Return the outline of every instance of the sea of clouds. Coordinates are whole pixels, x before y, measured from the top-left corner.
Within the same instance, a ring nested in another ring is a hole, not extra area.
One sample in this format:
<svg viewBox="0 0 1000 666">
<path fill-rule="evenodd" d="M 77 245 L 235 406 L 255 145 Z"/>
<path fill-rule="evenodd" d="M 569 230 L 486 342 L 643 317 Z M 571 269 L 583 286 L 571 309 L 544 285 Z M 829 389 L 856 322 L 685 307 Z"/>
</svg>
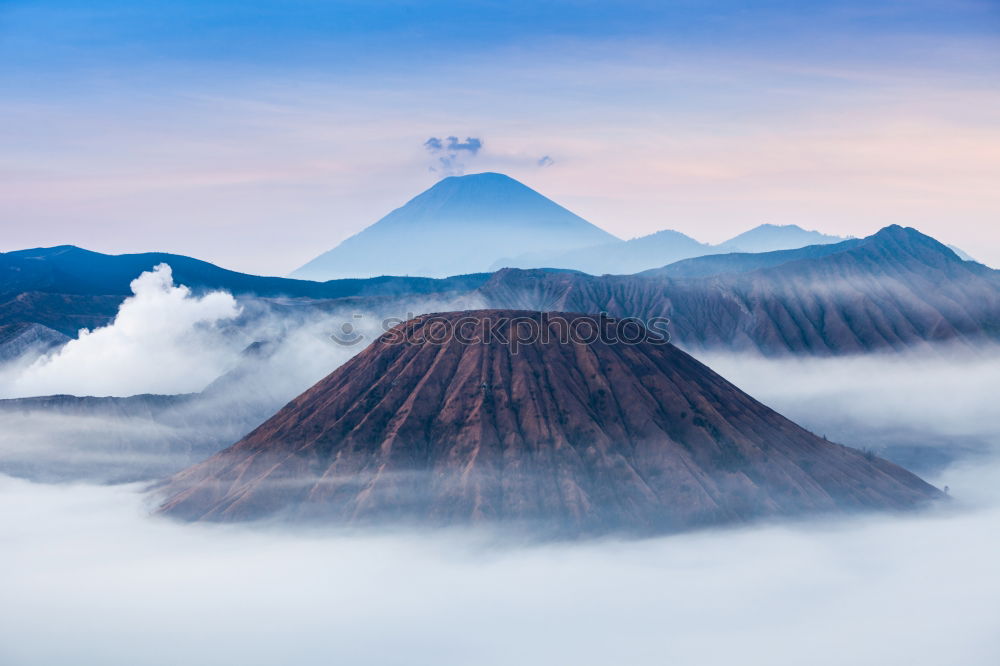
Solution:
<svg viewBox="0 0 1000 666">
<path fill-rule="evenodd" d="M 933 510 L 904 516 L 872 515 L 722 529 L 654 539 L 527 543 L 484 531 L 294 531 L 272 525 L 188 525 L 156 517 L 145 484 L 42 483 L 0 475 L 0 665 L 332 664 L 538 664 L 861 665 L 865 664 L 1000 664 L 1000 578 L 995 574 L 1000 552 L 1000 353 L 980 352 L 795 360 L 713 354 L 701 359 L 752 395 L 802 424 L 845 444 L 900 450 L 901 441 L 948 454 L 923 471 L 930 482 L 949 486 L 952 500 Z M 329 328 L 351 315 L 342 312 L 296 320 L 254 319 L 258 328 L 235 336 L 228 324 L 246 315 L 245 306 L 225 294 L 193 295 L 161 269 L 141 276 L 112 326 L 89 333 L 22 374 L 14 394 L 95 392 L 113 395 L 200 390 L 240 364 L 246 341 L 279 331 L 282 344 L 236 383 L 247 396 L 267 390 L 294 395 L 364 347 L 329 344 Z M 203 422 L 127 422 L 106 415 L 97 417 L 12 413 L 0 418 L 0 454 L 44 452 L 50 461 L 62 459 L 84 438 L 103 438 L 107 425 L 183 440 Z M 373 336 L 378 315 L 368 315 L 359 326 Z M 418 303 L 415 312 L 447 308 Z"/>
<path fill-rule="evenodd" d="M 514 544 L 482 532 L 291 532 L 259 527 L 178 524 L 148 515 L 140 487 L 44 485 L 0 477 L 0 493 L 7 509 L 0 513 L 0 663 L 27 665 L 325 664 L 460 665 L 752 664 L 769 665 L 995 664 L 1000 653 L 1000 577 L 995 576 L 1000 550 L 1000 508 L 994 501 L 902 517 L 886 516 L 720 530 L 648 540 L 542 544 Z"/>
<path fill-rule="evenodd" d="M 947 484 L 946 468 L 980 458 L 989 459 L 1000 447 L 1000 347 L 984 346 L 976 350 L 941 347 L 933 350 L 827 358 L 765 358 L 747 354 L 699 354 L 699 359 L 757 399 L 801 425 L 832 440 L 857 448 L 872 450 L 922 474 L 933 474 Z"/>
</svg>

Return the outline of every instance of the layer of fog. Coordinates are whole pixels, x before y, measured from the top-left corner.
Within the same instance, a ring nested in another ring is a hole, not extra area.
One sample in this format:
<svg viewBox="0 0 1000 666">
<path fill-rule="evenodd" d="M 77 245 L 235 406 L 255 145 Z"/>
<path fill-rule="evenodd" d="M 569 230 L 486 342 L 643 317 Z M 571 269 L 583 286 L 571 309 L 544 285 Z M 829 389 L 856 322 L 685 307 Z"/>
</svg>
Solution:
<svg viewBox="0 0 1000 666">
<path fill-rule="evenodd" d="M 857 448 L 871 449 L 921 473 L 937 473 L 955 463 L 972 456 L 989 456 L 1000 448 L 1000 347 L 984 347 L 975 351 L 941 348 L 930 351 L 830 358 L 767 359 L 747 354 L 696 354 L 700 360 L 756 398 L 801 425 L 832 440 Z"/>
<path fill-rule="evenodd" d="M 149 516 L 151 498 L 139 486 L 43 485 L 0 475 L 0 663 L 9 664 L 411 664 L 768 664 L 993 664 L 1000 660 L 1000 579 L 994 573 L 1000 553 L 1000 491 L 998 390 L 1000 355 L 968 356 L 912 355 L 782 361 L 715 355 L 698 357 L 759 399 L 823 435 L 844 443 L 897 452 L 901 440 L 948 454 L 924 473 L 930 482 L 951 487 L 950 505 L 928 513 L 750 527 L 638 541 L 600 541 L 543 545 L 512 543 L 484 532 L 287 532 L 259 526 L 183 525 Z M 262 406 L 289 398 L 355 354 L 377 331 L 384 312 L 356 314 L 345 307 L 300 312 L 294 303 L 239 303 L 239 317 L 255 327 L 230 348 L 225 325 L 206 327 L 217 337 L 225 371 L 190 410 L 175 407 L 128 414 L 20 409 L 0 414 L 0 452 L 64 481 L 86 470 L 135 472 L 152 476 L 232 441 Z M 346 320 L 366 336 L 355 345 L 331 344 L 330 335 Z M 412 304 L 412 312 L 451 309 L 449 302 Z M 241 355 L 247 341 L 268 340 L 275 344 Z M 129 385 L 131 369 L 117 364 L 123 381 L 116 389 Z M 192 446 L 199 436 L 206 451 Z"/>
<path fill-rule="evenodd" d="M 1000 511 L 994 501 L 904 517 L 872 517 L 834 522 L 724 530 L 648 540 L 521 545 L 502 542 L 485 533 L 291 533 L 255 528 L 185 525 L 151 517 L 135 487 L 48 486 L 0 477 L 0 495 L 9 509 L 0 513 L 0 662 L 22 666 L 60 664 L 144 665 L 207 664 L 556 664 L 830 664 L 995 664 L 1000 656 L 1000 579 L 994 574 L 1000 551 Z M 999 469 L 979 470 L 981 481 L 996 480 Z"/>
<path fill-rule="evenodd" d="M 114 482 L 161 479 L 234 443 L 299 394 L 344 363 L 385 330 L 387 323 L 430 311 L 452 310 L 478 305 L 465 297 L 404 297 L 358 302 L 238 298 L 224 292 L 196 294 L 183 285 L 174 285 L 170 267 L 164 264 L 138 277 L 132 284 L 134 295 L 123 302 L 112 325 L 85 332 L 61 348 L 37 359 L 19 359 L 0 368 L 0 397 L 17 398 L 70 394 L 62 399 L 0 401 L 0 472 L 37 480 Z M 81 400 L 73 396 L 103 396 L 102 400 Z M 176 394 L 196 392 L 182 397 L 138 394 Z"/>
</svg>

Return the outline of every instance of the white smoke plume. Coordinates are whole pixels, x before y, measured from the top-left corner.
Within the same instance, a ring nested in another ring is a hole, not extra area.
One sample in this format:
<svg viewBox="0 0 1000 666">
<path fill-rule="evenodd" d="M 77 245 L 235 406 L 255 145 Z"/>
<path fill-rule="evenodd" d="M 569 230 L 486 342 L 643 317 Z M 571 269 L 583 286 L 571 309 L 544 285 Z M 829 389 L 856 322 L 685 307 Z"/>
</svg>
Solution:
<svg viewBox="0 0 1000 666">
<path fill-rule="evenodd" d="M 174 284 L 170 266 L 161 263 L 151 271 L 143 273 L 130 283 L 133 294 L 123 302 L 112 324 L 92 330 L 82 330 L 79 337 L 52 354 L 38 360 L 0 388 L 3 398 L 56 394 L 127 396 L 142 393 L 182 393 L 200 390 L 234 363 L 246 340 L 226 334 L 218 324 L 239 316 L 241 310 L 233 297 L 226 292 L 213 292 L 197 297 L 187 287 Z"/>
<path fill-rule="evenodd" d="M 380 311 L 312 304 L 286 299 L 241 298 L 235 306 L 227 294 L 211 294 L 200 299 L 173 285 L 162 274 L 151 300 L 148 285 L 138 288 L 148 298 L 151 312 L 139 312 L 134 298 L 127 300 L 113 325 L 85 335 L 82 340 L 27 372 L 14 364 L 0 370 L 12 381 L 0 377 L 0 397 L 97 393 L 115 396 L 193 391 L 201 393 L 176 399 L 160 396 L 85 401 L 66 397 L 0 404 L 0 473 L 47 481 L 86 481 L 111 483 L 162 478 L 200 460 L 237 441 L 290 400 L 361 351 L 393 322 L 426 312 L 482 307 L 481 301 L 467 296 L 403 297 L 401 302 L 383 303 Z M 127 332 L 146 323 L 161 325 L 166 317 L 173 317 L 172 327 L 130 336 L 127 348 L 107 350 L 109 345 L 120 345 Z M 163 382 L 162 363 L 192 374 L 177 382 Z M 213 317 L 241 312 L 237 319 Z M 101 344 L 92 344 L 106 334 L 112 334 Z M 138 315 L 149 319 L 133 326 Z"/>
</svg>

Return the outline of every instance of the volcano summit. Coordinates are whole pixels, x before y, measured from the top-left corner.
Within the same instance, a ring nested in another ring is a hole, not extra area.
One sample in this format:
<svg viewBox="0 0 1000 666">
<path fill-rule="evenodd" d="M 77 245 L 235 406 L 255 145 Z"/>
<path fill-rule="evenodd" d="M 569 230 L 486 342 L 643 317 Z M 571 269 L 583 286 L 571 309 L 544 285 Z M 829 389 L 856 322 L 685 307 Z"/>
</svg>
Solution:
<svg viewBox="0 0 1000 666">
<path fill-rule="evenodd" d="M 616 241 L 616 237 L 592 224 L 518 181 L 500 173 L 481 173 L 446 178 L 373 224 L 295 271 L 291 277 L 310 280 L 400 275 L 443 277 L 487 271 L 498 260 L 523 253 L 527 246 L 537 251 L 565 251 Z"/>
<path fill-rule="evenodd" d="M 874 509 L 908 509 L 941 495 L 936 489 L 895 464 L 817 437 L 747 395 L 702 364 L 637 323 L 590 315 L 493 310 L 424 315 L 392 329 L 230 448 L 168 480 L 162 513 L 188 520 L 244 520 L 275 514 L 342 524 L 368 524 L 400 521 L 439 524 L 497 523 L 540 527 L 551 534 L 658 533 L 769 516 Z"/>
</svg>

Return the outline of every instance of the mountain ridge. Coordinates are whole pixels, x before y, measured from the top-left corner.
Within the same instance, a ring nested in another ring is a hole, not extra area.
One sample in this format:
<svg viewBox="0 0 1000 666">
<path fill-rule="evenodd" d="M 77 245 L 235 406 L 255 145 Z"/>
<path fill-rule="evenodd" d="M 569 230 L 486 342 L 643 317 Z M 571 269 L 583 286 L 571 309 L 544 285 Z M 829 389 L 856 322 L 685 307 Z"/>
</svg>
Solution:
<svg viewBox="0 0 1000 666">
<path fill-rule="evenodd" d="M 717 255 L 692 259 L 632 276 L 594 276 L 568 270 L 511 269 L 442 279 L 389 277 L 320 283 L 234 274 L 241 280 L 233 282 L 186 269 L 176 261 L 175 280 L 196 290 L 226 288 L 238 296 L 268 300 L 268 307 L 329 309 L 335 305 L 382 311 L 397 317 L 422 296 L 443 297 L 475 307 L 487 306 L 605 312 L 618 316 L 671 317 L 677 342 L 686 349 L 752 350 L 768 354 L 849 354 L 949 341 L 969 345 L 978 340 L 1000 341 L 1000 272 L 980 264 L 964 261 L 944 245 L 918 231 L 896 225 L 865 238 L 772 253 Z M 107 325 L 128 293 L 131 280 L 163 258 L 160 254 L 110 256 L 80 251 L 77 255 L 97 262 L 46 267 L 45 252 L 25 251 L 32 257 L 0 253 L 0 326 L 38 324 L 73 337 L 79 329 Z M 193 259 L 195 266 L 207 266 L 225 276 L 233 273 Z M 124 260 L 126 264 L 110 270 L 102 264 Z"/>
<path fill-rule="evenodd" d="M 440 279 L 435 278 L 384 276 L 366 279 L 349 279 L 318 282 L 277 277 L 256 276 L 228 270 L 194 258 L 166 253 L 104 254 L 72 246 L 57 246 L 0 253 L 0 325 L 39 324 L 73 338 L 81 328 L 93 328 L 110 323 L 123 300 L 131 295 L 131 282 L 143 272 L 163 263 L 170 265 L 175 283 L 185 285 L 197 293 L 224 289 L 239 298 L 245 296 L 261 299 L 288 299 L 319 303 L 326 300 L 395 298 L 407 295 L 434 295 L 452 292 L 467 292 L 484 283 L 489 274 L 456 276 Z"/>
<path fill-rule="evenodd" d="M 781 254 L 794 260 L 749 270 L 689 278 L 657 274 L 601 277 L 571 273 L 557 274 L 517 269 L 500 270 L 476 291 L 490 307 L 606 312 L 614 316 L 634 316 L 646 320 L 655 317 L 669 318 L 675 341 L 687 350 L 722 349 L 777 355 L 802 353 L 824 355 L 896 350 L 939 342 L 952 342 L 970 346 L 1000 340 L 1000 271 L 962 260 L 946 246 L 916 230 L 893 225 L 864 239 L 845 241 L 838 252 L 835 246 L 825 246 L 825 256 L 803 257 L 804 250 Z"/>
<path fill-rule="evenodd" d="M 498 270 L 505 267 L 522 268 L 562 268 L 582 271 L 594 275 L 625 275 L 657 270 L 674 263 L 695 258 L 727 254 L 735 252 L 755 253 L 794 249 L 808 246 L 836 243 L 846 239 L 803 229 L 796 225 L 780 225 L 763 224 L 716 245 L 703 243 L 679 231 L 668 229 L 623 241 L 558 253 L 529 253 L 496 262 L 491 268 Z M 754 250 L 740 250 L 741 246 L 751 246 Z"/>
</svg>

